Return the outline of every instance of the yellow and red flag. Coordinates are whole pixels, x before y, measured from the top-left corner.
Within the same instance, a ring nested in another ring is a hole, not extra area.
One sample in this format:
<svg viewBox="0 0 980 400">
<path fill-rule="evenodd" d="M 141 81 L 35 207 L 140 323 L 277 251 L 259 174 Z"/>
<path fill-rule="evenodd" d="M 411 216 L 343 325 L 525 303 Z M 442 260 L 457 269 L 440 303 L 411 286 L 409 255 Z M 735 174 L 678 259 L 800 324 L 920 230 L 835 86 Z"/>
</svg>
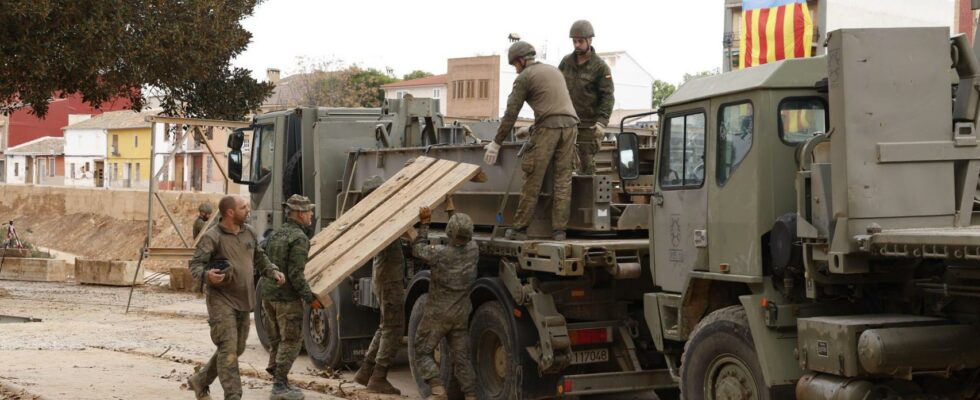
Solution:
<svg viewBox="0 0 980 400">
<path fill-rule="evenodd" d="M 784 59 L 808 57 L 812 54 L 813 26 L 806 0 L 743 0 L 742 15 L 739 42 L 739 68 L 746 68 Z"/>
</svg>

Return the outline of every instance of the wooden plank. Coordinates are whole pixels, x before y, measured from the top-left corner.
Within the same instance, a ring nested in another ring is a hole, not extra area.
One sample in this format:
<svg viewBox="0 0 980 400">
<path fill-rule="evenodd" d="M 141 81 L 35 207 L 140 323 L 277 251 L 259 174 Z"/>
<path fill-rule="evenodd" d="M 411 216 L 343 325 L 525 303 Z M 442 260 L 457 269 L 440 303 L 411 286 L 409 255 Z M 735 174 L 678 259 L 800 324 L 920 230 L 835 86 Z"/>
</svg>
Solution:
<svg viewBox="0 0 980 400">
<path fill-rule="evenodd" d="M 413 225 L 418 222 L 418 211 L 421 206 L 435 207 L 445 201 L 447 195 L 459 189 L 480 172 L 480 166 L 462 163 L 455 166 L 449 173 L 427 186 L 412 184 L 412 192 L 422 192 L 411 200 L 404 202 L 391 202 L 398 207 L 382 207 L 370 216 L 374 225 L 373 229 L 362 228 L 371 232 L 365 236 L 357 236 L 354 230 L 350 230 L 356 240 L 333 262 L 319 269 L 323 271 L 314 276 L 309 273 L 309 268 L 306 276 L 314 293 L 320 298 L 328 297 L 330 292 L 344 279 L 400 236 Z M 390 215 L 385 218 L 375 218 L 373 214 Z M 395 209 L 394 213 L 384 212 L 389 209 Z M 330 246 L 330 252 L 337 246 Z"/>
<path fill-rule="evenodd" d="M 316 256 L 309 258 L 305 271 L 307 276 L 317 274 L 377 228 L 377 224 L 393 215 L 401 206 L 413 200 L 434 184 L 438 183 L 441 178 L 452 170 L 458 163 L 447 160 L 439 160 L 421 175 L 412 180 L 410 184 L 387 199 L 380 206 L 369 211 L 353 226 L 346 227 L 341 235 Z M 369 197 L 375 196 L 373 192 Z"/>
<path fill-rule="evenodd" d="M 403 168 L 367 197 L 363 199 L 343 214 L 336 220 L 312 238 L 308 258 L 311 259 L 332 243 L 348 229 L 353 226 L 386 200 L 397 192 L 409 182 L 436 162 L 436 159 L 428 157 L 417 157 L 415 161 Z"/>
</svg>

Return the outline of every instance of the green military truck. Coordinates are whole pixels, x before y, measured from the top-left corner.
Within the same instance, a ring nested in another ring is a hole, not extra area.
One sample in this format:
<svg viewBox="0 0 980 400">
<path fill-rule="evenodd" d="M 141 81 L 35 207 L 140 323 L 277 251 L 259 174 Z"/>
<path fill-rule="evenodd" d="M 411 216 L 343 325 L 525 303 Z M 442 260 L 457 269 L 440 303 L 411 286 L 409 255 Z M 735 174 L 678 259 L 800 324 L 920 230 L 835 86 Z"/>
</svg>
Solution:
<svg viewBox="0 0 980 400">
<path fill-rule="evenodd" d="M 472 291 L 474 310 L 470 324 L 474 367 L 483 399 L 546 398 L 650 390 L 665 398 L 679 395 L 688 399 L 870 399 L 977 397 L 980 356 L 980 222 L 974 222 L 980 175 L 980 145 L 976 133 L 980 65 L 968 40 L 961 36 L 950 39 L 948 28 L 844 29 L 831 33 L 826 57 L 782 61 L 692 81 L 680 88 L 662 107 L 655 149 L 643 146 L 636 134 L 620 132 L 614 156 L 600 155 L 612 166 L 597 176 L 574 176 L 570 240 L 558 242 L 532 238 L 548 231 L 549 193 L 545 194 L 530 228 L 531 240 L 509 241 L 495 234 L 513 213 L 520 183 L 520 142 L 505 142 L 497 166 L 484 166 L 486 183 L 469 183 L 451 197 L 456 210 L 474 216 L 481 253 L 480 275 Z M 314 146 L 312 167 L 296 172 L 318 197 L 320 227 L 359 198 L 361 184 L 371 175 L 391 176 L 406 160 L 419 155 L 481 163 L 483 130 L 443 125 L 436 116 L 426 120 L 410 101 L 395 101 L 369 117 L 359 116 L 365 137 L 339 131 L 370 143 L 330 147 L 329 136 L 314 117 L 300 136 Z M 334 306 L 322 316 L 309 312 L 307 345 L 319 366 L 355 361 L 377 323 L 368 277 L 362 270 L 334 293 Z M 412 342 L 429 282 L 425 266 L 410 259 L 406 268 L 408 336 Z M 253 137 L 251 174 L 262 174 L 254 152 L 275 154 L 270 171 L 290 171 L 278 124 L 274 150 Z M 276 202 L 258 203 L 256 216 L 276 226 L 279 196 Z M 344 151 L 343 162 L 318 156 L 316 152 Z M 434 223 L 445 223 L 446 213 L 436 209 Z M 254 184 L 253 199 L 264 199 L 262 187 Z"/>
</svg>

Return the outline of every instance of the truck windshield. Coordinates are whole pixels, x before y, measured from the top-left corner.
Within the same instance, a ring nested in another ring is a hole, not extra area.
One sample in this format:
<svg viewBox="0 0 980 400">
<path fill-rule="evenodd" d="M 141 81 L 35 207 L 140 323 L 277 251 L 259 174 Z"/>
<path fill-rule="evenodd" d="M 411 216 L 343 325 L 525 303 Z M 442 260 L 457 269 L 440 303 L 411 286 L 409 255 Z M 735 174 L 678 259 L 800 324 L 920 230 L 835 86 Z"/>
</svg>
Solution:
<svg viewBox="0 0 980 400">
<path fill-rule="evenodd" d="M 255 127 L 253 137 L 251 152 L 251 169 L 250 180 L 253 182 L 258 182 L 265 178 L 271 171 L 273 167 L 275 138 L 274 125 L 260 125 Z"/>
<path fill-rule="evenodd" d="M 827 117 L 825 101 L 818 97 L 798 97 L 783 99 L 779 105 L 778 124 L 780 137 L 785 143 L 793 145 L 804 142 L 818 133 L 826 132 Z"/>
</svg>

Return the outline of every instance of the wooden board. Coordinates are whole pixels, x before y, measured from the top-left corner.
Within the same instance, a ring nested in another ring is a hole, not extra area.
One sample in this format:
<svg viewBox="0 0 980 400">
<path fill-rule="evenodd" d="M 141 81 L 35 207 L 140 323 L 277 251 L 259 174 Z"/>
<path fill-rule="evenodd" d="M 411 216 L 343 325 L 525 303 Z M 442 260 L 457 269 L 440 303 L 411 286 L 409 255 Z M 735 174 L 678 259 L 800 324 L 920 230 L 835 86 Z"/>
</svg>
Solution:
<svg viewBox="0 0 980 400">
<path fill-rule="evenodd" d="M 332 224 L 314 237 L 305 274 L 312 290 L 322 301 L 348 276 L 417 223 L 419 208 L 423 206 L 434 208 L 444 202 L 447 195 L 453 193 L 479 174 L 480 169 L 477 165 L 419 157 Z"/>
</svg>

